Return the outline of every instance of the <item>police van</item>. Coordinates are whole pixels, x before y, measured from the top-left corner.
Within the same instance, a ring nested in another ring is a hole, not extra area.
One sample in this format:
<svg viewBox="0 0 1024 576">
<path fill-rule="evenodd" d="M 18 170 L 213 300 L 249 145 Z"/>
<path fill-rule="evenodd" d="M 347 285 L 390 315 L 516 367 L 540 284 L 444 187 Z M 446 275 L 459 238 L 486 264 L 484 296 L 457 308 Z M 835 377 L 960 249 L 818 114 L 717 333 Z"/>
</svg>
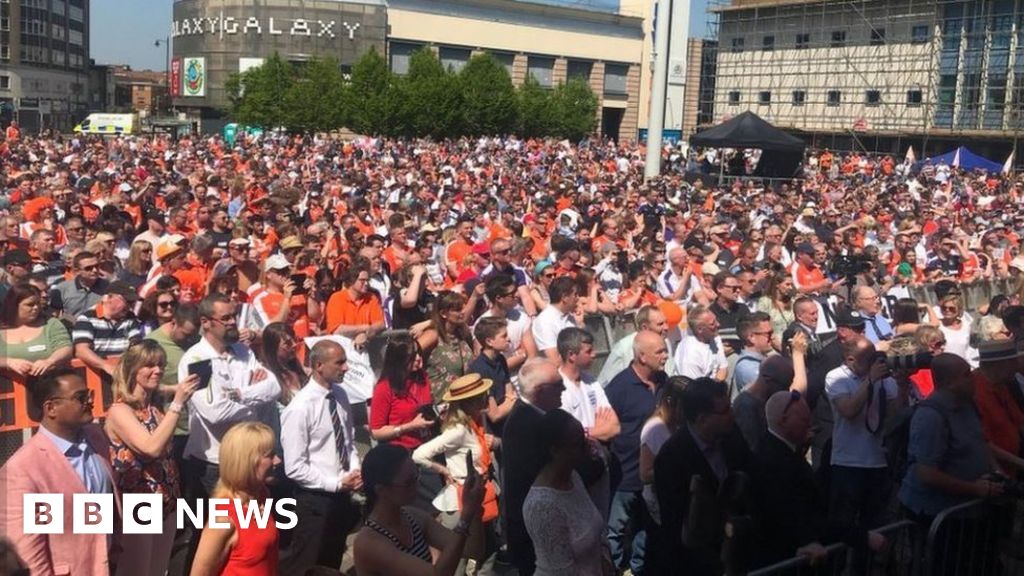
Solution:
<svg viewBox="0 0 1024 576">
<path fill-rule="evenodd" d="M 137 130 L 138 124 L 138 116 L 134 114 L 92 113 L 87 116 L 83 121 L 74 128 L 75 133 L 108 135 L 131 134 Z"/>
</svg>

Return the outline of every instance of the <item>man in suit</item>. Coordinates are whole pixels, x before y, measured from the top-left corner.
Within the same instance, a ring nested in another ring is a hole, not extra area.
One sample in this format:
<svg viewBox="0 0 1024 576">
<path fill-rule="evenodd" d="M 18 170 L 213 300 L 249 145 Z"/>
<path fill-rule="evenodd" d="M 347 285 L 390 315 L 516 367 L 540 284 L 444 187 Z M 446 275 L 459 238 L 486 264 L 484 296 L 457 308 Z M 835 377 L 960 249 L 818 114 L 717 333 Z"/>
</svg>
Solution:
<svg viewBox="0 0 1024 576">
<path fill-rule="evenodd" d="M 723 571 L 720 558 L 724 519 L 720 517 L 717 494 L 722 483 L 731 473 L 748 471 L 751 457 L 748 448 L 735 426 L 726 383 L 709 378 L 700 378 L 690 383 L 683 391 L 683 403 L 686 422 L 664 445 L 655 459 L 655 489 L 659 502 L 662 524 L 657 547 L 664 556 L 657 561 L 660 574 L 676 574 L 681 566 L 685 566 L 687 575 L 720 575 Z M 692 479 L 699 475 L 703 493 L 701 520 L 695 524 L 689 522 Z"/>
<path fill-rule="evenodd" d="M 842 540 L 853 546 L 864 545 L 865 531 L 848 531 L 828 522 L 828 497 L 804 456 L 813 436 L 811 428 L 811 410 L 800 393 L 793 391 L 780 391 L 773 394 L 766 403 L 765 411 L 769 433 L 763 437 L 754 458 L 753 475 L 755 514 L 757 533 L 761 538 L 756 566 L 768 565 L 791 557 L 795 554 L 808 556 L 815 560 L 824 559 L 825 551 L 823 545 Z M 873 546 L 880 546 L 882 539 L 878 534 L 870 537 Z"/>
<path fill-rule="evenodd" d="M 503 446 L 502 453 L 503 487 L 502 502 L 505 508 L 502 515 L 506 523 L 507 540 L 513 563 L 521 576 L 529 576 L 535 571 L 535 555 L 532 542 L 526 530 L 522 514 L 523 503 L 545 460 L 545 455 L 541 449 L 542 443 L 538 435 L 540 421 L 545 412 L 560 408 L 564 382 L 557 365 L 544 357 L 535 357 L 525 362 L 519 372 L 521 393 L 505 423 L 502 439 Z"/>
<path fill-rule="evenodd" d="M 80 375 L 67 369 L 52 372 L 42 377 L 32 388 L 35 413 L 31 415 L 40 421 L 39 431 L 0 468 L 0 493 L 4 494 L 6 502 L 0 509 L 0 526 L 33 575 L 44 576 L 59 574 L 112 574 L 111 542 L 115 540 L 103 534 L 73 534 L 73 495 L 77 493 L 112 494 L 119 509 L 120 496 L 116 493 L 113 472 L 109 459 L 109 443 L 102 429 L 92 423 L 93 396 Z M 24 534 L 23 529 L 23 496 L 27 493 L 63 494 L 63 532 L 59 534 Z"/>
</svg>

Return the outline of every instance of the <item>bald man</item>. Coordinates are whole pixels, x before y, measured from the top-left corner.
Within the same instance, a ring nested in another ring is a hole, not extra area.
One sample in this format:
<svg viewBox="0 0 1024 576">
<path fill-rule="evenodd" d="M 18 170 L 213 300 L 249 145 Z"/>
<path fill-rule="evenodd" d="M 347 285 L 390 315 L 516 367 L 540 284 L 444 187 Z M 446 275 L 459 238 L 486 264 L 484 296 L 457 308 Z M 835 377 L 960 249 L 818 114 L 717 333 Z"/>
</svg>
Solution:
<svg viewBox="0 0 1024 576">
<path fill-rule="evenodd" d="M 975 498 L 984 498 L 1001 494 L 1004 485 L 982 478 L 997 469 L 993 454 L 984 437 L 979 416 L 974 407 L 974 386 L 970 376 L 971 368 L 965 360 L 953 354 L 940 354 L 933 359 L 931 367 L 936 391 L 915 408 L 910 425 L 910 441 L 908 447 L 909 466 L 899 492 L 899 500 L 920 522 L 929 522 L 942 510 Z"/>
<path fill-rule="evenodd" d="M 769 397 L 764 408 L 769 432 L 762 440 L 754 456 L 755 517 L 758 533 L 764 538 L 755 565 L 768 565 L 791 557 L 795 554 L 821 558 L 826 554 L 823 545 L 842 540 L 856 547 L 867 545 L 865 531 L 845 528 L 828 522 L 828 498 L 807 460 L 805 453 L 813 437 L 811 426 L 811 410 L 800 393 L 780 390 Z M 880 536 L 871 536 L 875 547 L 880 543 Z"/>
<path fill-rule="evenodd" d="M 646 535 L 638 521 L 643 517 L 644 503 L 642 496 L 643 485 L 639 475 L 640 436 L 643 425 L 654 411 L 656 390 L 668 380 L 663 369 L 668 358 L 668 350 L 665 338 L 652 331 L 637 332 L 633 346 L 634 357 L 630 365 L 611 380 L 605 390 L 609 402 L 619 418 L 620 432 L 612 441 L 611 450 L 621 464 L 622 479 L 613 497 L 609 516 L 608 537 L 613 561 L 620 570 L 631 569 L 636 574 L 642 574 Z M 630 556 L 625 540 L 630 522 L 636 523 Z"/>
<path fill-rule="evenodd" d="M 522 515 L 522 507 L 529 490 L 546 459 L 546 455 L 539 448 L 542 443 L 537 435 L 540 428 L 539 423 L 545 413 L 560 407 L 564 383 L 557 364 L 544 357 L 534 357 L 525 362 L 519 372 L 521 395 L 516 401 L 505 422 L 502 437 L 503 496 L 501 501 L 504 508 L 502 515 L 505 521 L 509 548 L 513 563 L 521 574 L 533 574 L 535 567 L 535 554 L 532 542 L 526 530 Z"/>
</svg>

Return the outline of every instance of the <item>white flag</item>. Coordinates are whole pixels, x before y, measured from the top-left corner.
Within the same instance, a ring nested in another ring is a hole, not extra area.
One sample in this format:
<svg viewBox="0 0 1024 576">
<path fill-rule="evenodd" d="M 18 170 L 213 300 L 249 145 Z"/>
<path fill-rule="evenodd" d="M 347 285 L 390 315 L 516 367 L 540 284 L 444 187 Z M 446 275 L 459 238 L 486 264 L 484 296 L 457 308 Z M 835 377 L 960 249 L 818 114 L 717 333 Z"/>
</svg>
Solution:
<svg viewBox="0 0 1024 576">
<path fill-rule="evenodd" d="M 1011 151 L 1003 166 L 1002 171 L 1003 174 L 1007 174 L 1011 172 L 1013 165 L 1015 152 Z"/>
<path fill-rule="evenodd" d="M 961 159 L 961 152 L 962 148 L 958 148 L 956 151 L 952 164 L 952 167 L 960 167 Z"/>
<path fill-rule="evenodd" d="M 912 146 L 910 146 L 907 151 L 905 157 L 905 162 L 908 164 L 913 164 L 916 160 L 916 156 L 914 150 Z"/>
</svg>

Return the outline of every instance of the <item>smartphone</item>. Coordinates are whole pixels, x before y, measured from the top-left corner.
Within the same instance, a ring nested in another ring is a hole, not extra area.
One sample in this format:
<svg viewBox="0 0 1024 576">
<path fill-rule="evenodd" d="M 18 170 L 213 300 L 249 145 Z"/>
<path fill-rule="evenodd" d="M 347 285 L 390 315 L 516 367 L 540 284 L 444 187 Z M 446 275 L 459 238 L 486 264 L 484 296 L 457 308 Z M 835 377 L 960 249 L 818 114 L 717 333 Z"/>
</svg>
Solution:
<svg viewBox="0 0 1024 576">
<path fill-rule="evenodd" d="M 188 372 L 190 376 L 195 375 L 199 377 L 199 382 L 197 385 L 196 390 L 204 389 L 209 385 L 212 375 L 212 360 L 210 359 L 190 363 L 188 367 Z"/>
<path fill-rule="evenodd" d="M 307 293 L 306 288 L 303 286 L 307 279 L 307 275 L 302 273 L 298 274 L 293 274 L 290 278 L 295 286 L 293 293 L 293 295 L 302 295 Z"/>
</svg>

